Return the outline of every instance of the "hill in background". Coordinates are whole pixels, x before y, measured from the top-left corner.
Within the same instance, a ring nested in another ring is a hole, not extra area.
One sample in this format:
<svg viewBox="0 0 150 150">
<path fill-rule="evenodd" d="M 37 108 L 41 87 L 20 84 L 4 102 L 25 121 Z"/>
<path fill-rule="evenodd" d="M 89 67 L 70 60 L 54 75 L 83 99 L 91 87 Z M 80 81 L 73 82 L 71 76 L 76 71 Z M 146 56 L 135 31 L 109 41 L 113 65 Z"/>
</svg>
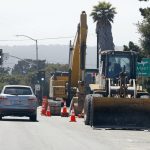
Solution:
<svg viewBox="0 0 150 150">
<path fill-rule="evenodd" d="M 39 45 L 38 48 L 38 56 L 40 60 L 46 60 L 47 63 L 53 63 L 68 64 L 69 56 L 69 46 L 67 45 Z M 36 57 L 36 52 L 35 45 L 31 45 L 29 46 L 1 46 L 0 48 L 3 49 L 3 53 L 9 53 L 9 54 L 17 57 L 21 59 L 35 59 Z M 96 68 L 96 47 L 94 46 L 87 46 L 86 59 L 86 67 L 89 68 Z M 4 66 L 8 66 L 12 68 L 18 61 L 19 60 L 10 56 L 7 61 L 4 61 Z M 116 50 L 122 50 L 122 47 L 117 45 Z"/>
</svg>

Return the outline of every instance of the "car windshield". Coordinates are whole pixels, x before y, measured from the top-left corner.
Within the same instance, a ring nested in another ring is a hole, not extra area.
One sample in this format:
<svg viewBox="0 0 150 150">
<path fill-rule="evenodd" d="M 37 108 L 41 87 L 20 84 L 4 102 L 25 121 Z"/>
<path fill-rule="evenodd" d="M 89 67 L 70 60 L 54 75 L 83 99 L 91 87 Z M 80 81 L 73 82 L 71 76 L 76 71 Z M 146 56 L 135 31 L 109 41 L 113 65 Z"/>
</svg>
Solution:
<svg viewBox="0 0 150 150">
<path fill-rule="evenodd" d="M 31 89 L 26 87 L 6 87 L 4 91 L 4 94 L 19 95 L 32 95 Z"/>
</svg>

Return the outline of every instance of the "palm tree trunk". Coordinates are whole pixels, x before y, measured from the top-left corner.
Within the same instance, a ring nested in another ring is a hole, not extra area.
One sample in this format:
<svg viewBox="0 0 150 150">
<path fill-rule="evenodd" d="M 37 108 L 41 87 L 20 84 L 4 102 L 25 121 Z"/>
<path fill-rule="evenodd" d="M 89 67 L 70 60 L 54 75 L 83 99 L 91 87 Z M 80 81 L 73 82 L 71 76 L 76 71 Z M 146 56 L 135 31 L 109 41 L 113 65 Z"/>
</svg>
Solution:
<svg viewBox="0 0 150 150">
<path fill-rule="evenodd" d="M 98 40 L 97 45 L 98 43 L 98 47 L 100 51 L 109 50 L 114 50 L 114 46 L 112 34 L 111 28 L 111 24 L 108 22 L 103 23 L 105 22 L 98 22 L 96 27 L 96 31 Z"/>
</svg>

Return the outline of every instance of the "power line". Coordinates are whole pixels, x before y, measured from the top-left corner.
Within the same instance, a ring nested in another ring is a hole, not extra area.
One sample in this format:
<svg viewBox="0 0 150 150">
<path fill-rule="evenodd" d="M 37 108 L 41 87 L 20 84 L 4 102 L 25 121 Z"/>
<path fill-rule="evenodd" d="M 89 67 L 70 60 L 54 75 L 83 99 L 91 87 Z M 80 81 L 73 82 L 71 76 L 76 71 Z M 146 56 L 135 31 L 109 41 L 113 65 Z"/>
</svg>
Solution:
<svg viewBox="0 0 150 150">
<path fill-rule="evenodd" d="M 48 38 L 36 39 L 39 40 L 43 40 L 56 39 L 64 39 L 73 38 L 73 36 L 68 36 L 70 37 L 60 37 Z"/>
<path fill-rule="evenodd" d="M 37 65 L 32 62 L 30 62 L 25 59 L 20 58 L 16 56 L 12 55 L 9 54 L 9 56 L 20 60 L 25 62 L 29 64 L 35 65 L 35 66 Z"/>
<path fill-rule="evenodd" d="M 22 41 L 30 41 L 28 40 L 0 40 L 1 41 L 7 42 L 11 42 Z"/>
<path fill-rule="evenodd" d="M 74 36 L 60 36 L 58 37 L 54 37 L 40 38 L 35 39 L 39 41 L 49 40 L 62 39 L 67 39 L 74 38 Z M 24 41 L 28 41 L 31 39 L 25 39 L 19 40 L 21 39 L 16 40 L 10 39 L 0 39 L 0 41 L 5 42 L 17 42 Z M 87 34 L 90 36 L 95 36 L 95 34 L 91 33 Z"/>
<path fill-rule="evenodd" d="M 73 38 L 73 36 L 70 36 L 66 37 L 53 37 L 45 38 L 35 39 L 39 41 L 43 40 L 47 40 L 60 39 L 64 39 Z M 14 42 L 25 41 L 29 41 L 29 39 L 19 40 L 15 40 L 3 39 L 5 40 L 0 39 L 0 41 L 7 42 Z"/>
</svg>

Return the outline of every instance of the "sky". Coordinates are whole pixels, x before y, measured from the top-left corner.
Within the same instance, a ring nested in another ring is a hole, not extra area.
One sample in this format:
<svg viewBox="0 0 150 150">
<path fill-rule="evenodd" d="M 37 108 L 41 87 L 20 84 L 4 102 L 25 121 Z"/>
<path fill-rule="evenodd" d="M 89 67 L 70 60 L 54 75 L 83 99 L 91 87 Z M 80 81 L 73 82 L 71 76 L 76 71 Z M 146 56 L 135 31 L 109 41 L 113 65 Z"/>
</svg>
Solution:
<svg viewBox="0 0 150 150">
<path fill-rule="evenodd" d="M 0 45 L 30 45 L 34 44 L 34 41 L 25 37 L 16 37 L 16 35 L 26 35 L 31 37 L 35 39 L 42 39 L 51 38 L 46 40 L 38 40 L 38 44 L 45 45 L 57 44 L 68 45 L 70 40 L 73 40 L 75 36 L 80 18 L 80 15 L 83 10 L 87 13 L 88 34 L 87 41 L 87 45 L 92 46 L 96 46 L 96 36 L 95 31 L 96 23 L 94 23 L 92 18 L 90 14 L 93 8 L 93 6 L 98 4 L 99 0 L 0 0 Z M 112 25 L 112 31 L 114 40 L 114 44 L 118 46 L 127 45 L 130 40 L 138 44 L 139 44 L 139 40 L 140 36 L 138 33 L 136 25 L 137 22 L 142 20 L 139 10 L 140 7 L 145 7 L 150 6 L 150 2 L 140 2 L 137 0 L 106 0 L 106 2 L 111 2 L 112 6 L 116 8 L 117 13 L 114 19 L 114 23 Z M 59 39 L 52 39 L 54 38 L 58 38 L 60 37 L 64 37 Z"/>
</svg>

